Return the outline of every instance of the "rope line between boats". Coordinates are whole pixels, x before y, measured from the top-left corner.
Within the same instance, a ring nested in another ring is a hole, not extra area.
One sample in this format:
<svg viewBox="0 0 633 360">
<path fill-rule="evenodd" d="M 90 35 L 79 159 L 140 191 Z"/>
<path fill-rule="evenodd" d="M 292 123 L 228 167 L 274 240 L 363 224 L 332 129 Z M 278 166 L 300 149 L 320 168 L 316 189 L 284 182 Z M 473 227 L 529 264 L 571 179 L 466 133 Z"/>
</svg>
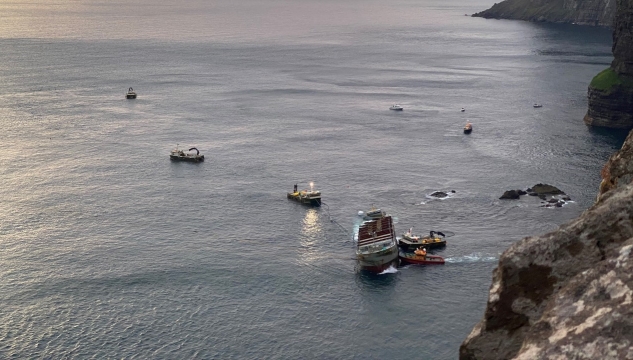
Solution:
<svg viewBox="0 0 633 360">
<path fill-rule="evenodd" d="M 345 234 L 349 234 L 350 232 L 338 222 L 334 219 L 332 217 L 329 210 L 329 205 L 323 202 L 321 202 L 321 205 L 324 206 L 325 211 L 330 221 L 331 222 L 337 225 Z"/>
</svg>

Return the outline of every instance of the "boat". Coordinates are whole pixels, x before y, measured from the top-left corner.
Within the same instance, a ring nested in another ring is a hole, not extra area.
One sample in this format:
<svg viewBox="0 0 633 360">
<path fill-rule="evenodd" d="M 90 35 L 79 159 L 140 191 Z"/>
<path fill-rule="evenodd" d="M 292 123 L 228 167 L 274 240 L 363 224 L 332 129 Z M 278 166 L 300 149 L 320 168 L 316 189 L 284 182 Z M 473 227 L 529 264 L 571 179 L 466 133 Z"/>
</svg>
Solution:
<svg viewBox="0 0 633 360">
<path fill-rule="evenodd" d="M 403 111 L 403 107 L 401 105 L 395 104 L 393 105 L 389 108 L 390 110 L 399 111 Z"/>
<path fill-rule="evenodd" d="M 373 272 L 381 272 L 391 266 L 398 257 L 398 250 L 392 217 L 377 209 L 380 216 L 366 221 L 361 224 L 358 230 L 358 236 L 356 254 L 358 262 L 361 268 Z"/>
<path fill-rule="evenodd" d="M 399 251 L 399 257 L 402 263 L 430 265 L 435 264 L 444 264 L 445 262 L 444 258 L 434 255 L 427 255 L 429 254 L 423 255 L 414 253 L 410 253 L 402 251 Z"/>
<path fill-rule="evenodd" d="M 446 246 L 446 240 L 437 232 L 431 231 L 429 236 L 416 236 L 412 234 L 412 228 L 406 233 L 404 233 L 398 241 L 399 247 L 405 251 L 412 251 L 422 247 L 430 249 L 442 247 Z"/>
<path fill-rule="evenodd" d="M 534 103 L 533 106 L 535 108 L 541 108 L 542 106 L 542 104 Z"/>
<path fill-rule="evenodd" d="M 170 159 L 173 161 L 199 162 L 204 162 L 204 155 L 200 155 L 199 150 L 195 147 L 190 148 L 188 151 L 196 150 L 196 154 L 190 153 L 186 153 L 182 150 L 177 147 L 171 151 L 170 155 Z"/>
<path fill-rule="evenodd" d="M 372 206 L 371 210 L 366 212 L 367 213 L 362 214 L 362 212 L 359 212 L 359 215 L 362 215 L 364 220 L 368 220 L 379 219 L 387 215 L 386 214 L 386 213 L 380 209 L 378 209 Z"/>
<path fill-rule="evenodd" d="M 126 99 L 136 99 L 137 95 L 134 91 L 132 87 L 131 86 L 128 90 L 128 92 L 126 94 Z"/>
<path fill-rule="evenodd" d="M 465 135 L 466 134 L 470 134 L 472 131 L 472 125 L 469 121 L 464 127 L 463 130 Z"/>
<path fill-rule="evenodd" d="M 311 181 L 310 186 L 310 190 L 303 190 L 299 191 L 297 183 L 296 185 L 295 183 L 293 192 L 287 193 L 287 198 L 298 202 L 304 204 L 314 206 L 321 206 L 321 192 L 313 189 L 313 184 Z"/>
<path fill-rule="evenodd" d="M 465 112 L 466 111 L 465 108 L 461 108 L 461 112 Z"/>
</svg>

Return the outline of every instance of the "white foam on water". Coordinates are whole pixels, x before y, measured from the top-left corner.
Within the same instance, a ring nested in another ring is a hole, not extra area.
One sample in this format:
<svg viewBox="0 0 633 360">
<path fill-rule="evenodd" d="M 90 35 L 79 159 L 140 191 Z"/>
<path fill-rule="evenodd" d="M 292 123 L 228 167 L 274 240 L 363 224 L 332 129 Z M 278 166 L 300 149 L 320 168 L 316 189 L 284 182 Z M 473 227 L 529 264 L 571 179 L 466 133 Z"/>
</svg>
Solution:
<svg viewBox="0 0 633 360">
<path fill-rule="evenodd" d="M 488 254 L 476 253 L 471 254 L 462 256 L 445 258 L 445 262 L 450 263 L 464 263 L 485 262 L 493 262 L 498 261 L 498 256 L 492 256 Z"/>
<path fill-rule="evenodd" d="M 377 275 L 389 274 L 396 273 L 398 272 L 398 271 L 392 264 L 390 267 L 386 269 L 382 272 Z"/>
</svg>

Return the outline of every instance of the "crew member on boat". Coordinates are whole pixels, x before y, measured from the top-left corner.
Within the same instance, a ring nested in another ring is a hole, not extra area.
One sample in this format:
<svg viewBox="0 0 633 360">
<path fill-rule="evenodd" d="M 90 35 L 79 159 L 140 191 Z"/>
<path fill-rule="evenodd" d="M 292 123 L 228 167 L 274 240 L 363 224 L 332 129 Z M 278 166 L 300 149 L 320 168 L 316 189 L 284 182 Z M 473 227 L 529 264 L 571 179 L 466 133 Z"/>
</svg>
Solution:
<svg viewBox="0 0 633 360">
<path fill-rule="evenodd" d="M 414 251 L 415 255 L 419 255 L 423 257 L 425 257 L 427 254 L 427 252 L 425 248 L 419 248 Z"/>
</svg>

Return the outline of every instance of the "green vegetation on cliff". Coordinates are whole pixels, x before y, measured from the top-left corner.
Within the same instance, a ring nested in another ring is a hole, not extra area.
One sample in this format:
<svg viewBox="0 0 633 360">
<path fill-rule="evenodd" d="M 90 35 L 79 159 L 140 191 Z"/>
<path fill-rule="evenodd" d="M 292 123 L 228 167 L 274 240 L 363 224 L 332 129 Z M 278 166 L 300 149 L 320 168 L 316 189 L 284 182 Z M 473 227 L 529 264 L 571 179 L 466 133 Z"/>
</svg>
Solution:
<svg viewBox="0 0 633 360">
<path fill-rule="evenodd" d="M 594 78 L 593 78 L 589 86 L 595 89 L 608 92 L 614 87 L 623 85 L 627 87 L 633 87 L 633 79 L 629 79 L 619 75 L 610 67 L 597 74 Z"/>
</svg>

